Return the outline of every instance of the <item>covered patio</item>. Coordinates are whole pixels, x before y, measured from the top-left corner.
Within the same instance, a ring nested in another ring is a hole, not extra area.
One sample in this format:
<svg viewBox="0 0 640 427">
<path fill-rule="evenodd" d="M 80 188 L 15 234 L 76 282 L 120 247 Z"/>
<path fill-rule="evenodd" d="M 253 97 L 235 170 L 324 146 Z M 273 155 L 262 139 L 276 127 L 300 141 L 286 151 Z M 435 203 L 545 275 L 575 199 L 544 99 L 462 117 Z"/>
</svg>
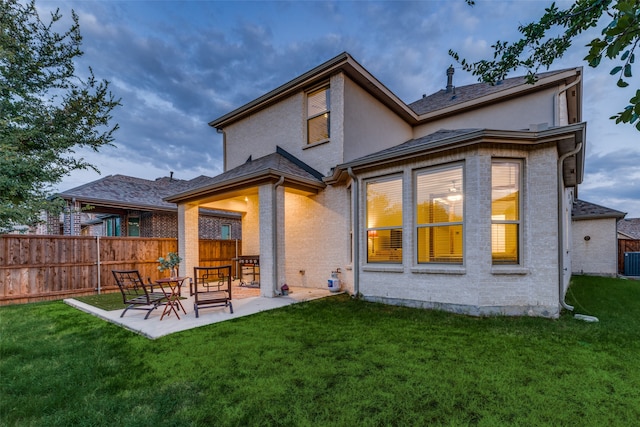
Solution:
<svg viewBox="0 0 640 427">
<path fill-rule="evenodd" d="M 121 317 L 123 309 L 106 311 L 74 299 L 64 299 L 65 303 L 71 306 L 151 339 L 156 339 L 174 333 L 227 320 L 243 317 L 263 311 L 284 307 L 288 305 L 336 295 L 325 289 L 319 289 L 292 287 L 288 295 L 275 298 L 268 298 L 259 296 L 259 289 L 243 288 L 246 290 L 233 298 L 233 315 L 228 308 L 220 307 L 201 309 L 197 319 L 193 309 L 193 297 L 188 296 L 188 291 L 182 295 L 187 299 L 180 300 L 187 313 L 180 312 L 180 320 L 174 313 L 160 320 L 162 313 L 162 306 L 152 312 L 145 321 L 146 312 L 131 310 Z"/>
<path fill-rule="evenodd" d="M 342 217 L 337 216 L 332 221 L 330 215 L 338 215 L 330 209 L 325 209 L 326 214 L 316 211 L 317 215 L 312 213 L 323 206 L 316 198 L 323 196 L 326 186 L 322 179 L 323 175 L 278 146 L 276 152 L 257 159 L 250 158 L 242 164 L 206 181 L 200 181 L 197 187 L 169 197 L 166 201 L 178 204 L 179 252 L 183 259 L 180 268 L 180 276 L 190 276 L 199 258 L 198 235 L 198 211 L 203 208 L 240 213 L 242 218 L 242 247 L 240 255 L 259 258 L 260 270 L 260 297 L 270 298 L 279 296 L 282 285 L 321 289 L 326 287 L 326 277 L 341 264 L 327 258 L 326 265 L 314 259 L 312 263 L 303 249 L 314 247 L 317 242 L 313 234 L 318 228 L 318 216 L 334 223 L 347 221 Z"/>
</svg>

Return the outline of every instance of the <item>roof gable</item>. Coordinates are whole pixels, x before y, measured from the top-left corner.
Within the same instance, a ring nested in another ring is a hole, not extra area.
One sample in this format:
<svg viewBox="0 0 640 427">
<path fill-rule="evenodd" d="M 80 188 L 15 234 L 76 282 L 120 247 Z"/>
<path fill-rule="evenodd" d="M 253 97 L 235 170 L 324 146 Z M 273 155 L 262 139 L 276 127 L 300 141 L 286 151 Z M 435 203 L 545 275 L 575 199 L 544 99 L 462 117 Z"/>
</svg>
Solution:
<svg viewBox="0 0 640 427">
<path fill-rule="evenodd" d="M 333 73 L 342 72 L 381 102 L 388 108 L 408 123 L 414 125 L 427 122 L 446 115 L 519 96 L 524 93 L 533 92 L 558 84 L 564 80 L 567 84 L 577 78 L 581 73 L 581 67 L 537 74 L 538 81 L 534 84 L 527 84 L 525 77 L 508 78 L 496 85 L 481 83 L 455 88 L 453 93 L 442 90 L 407 105 L 346 52 L 344 52 L 333 58 L 254 100 L 210 122 L 210 126 L 221 129 L 277 102 L 330 78 Z M 577 114 L 577 122 L 581 120 L 580 114 Z"/>
</svg>

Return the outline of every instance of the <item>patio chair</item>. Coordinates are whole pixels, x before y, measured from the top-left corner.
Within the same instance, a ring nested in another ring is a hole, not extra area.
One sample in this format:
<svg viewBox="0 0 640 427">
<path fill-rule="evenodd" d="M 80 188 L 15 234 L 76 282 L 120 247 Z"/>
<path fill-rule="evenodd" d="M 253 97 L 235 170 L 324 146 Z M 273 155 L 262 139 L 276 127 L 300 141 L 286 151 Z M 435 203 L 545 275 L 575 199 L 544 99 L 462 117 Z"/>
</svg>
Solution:
<svg viewBox="0 0 640 427">
<path fill-rule="evenodd" d="M 124 304 L 127 306 L 120 316 L 122 318 L 129 309 L 140 310 L 146 310 L 147 313 L 144 319 L 147 319 L 151 312 L 159 306 L 167 302 L 167 295 L 163 292 L 153 292 L 153 287 L 150 281 L 148 285 L 144 283 L 140 275 L 138 270 L 112 270 L 116 282 L 122 294 Z"/>
<path fill-rule="evenodd" d="M 231 265 L 217 267 L 194 267 L 194 274 L 190 284 L 190 295 L 194 297 L 194 310 L 197 318 L 199 315 L 199 309 L 203 308 L 228 306 L 232 314 L 233 309 L 231 301 L 232 297 L 231 286 Z"/>
</svg>

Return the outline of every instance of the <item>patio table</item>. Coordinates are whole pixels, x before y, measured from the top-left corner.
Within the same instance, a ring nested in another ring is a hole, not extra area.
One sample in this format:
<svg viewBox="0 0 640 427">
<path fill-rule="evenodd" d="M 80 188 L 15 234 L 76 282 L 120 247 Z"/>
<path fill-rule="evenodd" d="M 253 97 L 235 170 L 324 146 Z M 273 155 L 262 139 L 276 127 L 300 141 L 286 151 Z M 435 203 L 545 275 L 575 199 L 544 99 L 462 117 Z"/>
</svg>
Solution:
<svg viewBox="0 0 640 427">
<path fill-rule="evenodd" d="M 167 297 L 167 304 L 166 304 L 160 319 L 161 321 L 166 313 L 169 316 L 172 310 L 180 320 L 177 308 L 178 306 L 186 315 L 186 311 L 180 301 L 181 295 L 181 289 L 183 282 L 189 277 L 175 277 L 173 278 L 166 278 L 158 279 L 154 282 L 160 286 Z"/>
</svg>

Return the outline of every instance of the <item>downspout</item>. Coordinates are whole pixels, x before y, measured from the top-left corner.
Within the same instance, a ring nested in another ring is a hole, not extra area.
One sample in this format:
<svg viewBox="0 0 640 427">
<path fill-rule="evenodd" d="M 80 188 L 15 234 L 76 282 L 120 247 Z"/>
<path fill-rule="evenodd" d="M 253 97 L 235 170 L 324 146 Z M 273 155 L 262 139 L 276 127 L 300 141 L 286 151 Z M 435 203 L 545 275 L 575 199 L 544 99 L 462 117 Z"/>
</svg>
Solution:
<svg viewBox="0 0 640 427">
<path fill-rule="evenodd" d="M 281 176 L 279 180 L 275 184 L 273 187 L 272 208 L 272 234 L 273 232 L 272 246 L 273 262 L 274 266 L 272 274 L 273 288 L 273 292 L 278 295 L 278 250 L 277 239 L 278 235 L 277 228 L 277 220 L 278 216 L 277 205 L 277 190 L 280 185 L 284 182 L 284 176 Z"/>
<path fill-rule="evenodd" d="M 574 311 L 574 307 L 567 304 L 565 300 L 564 289 L 564 275 L 563 271 L 564 263 L 564 226 L 563 222 L 564 190 L 564 182 L 562 170 L 564 160 L 570 156 L 574 155 L 581 150 L 583 143 L 579 142 L 574 150 L 564 154 L 559 159 L 557 165 L 558 181 L 558 236 L 561 238 L 558 247 L 558 261 L 559 293 L 559 301 L 562 307 L 570 311 Z"/>
<path fill-rule="evenodd" d="M 358 298 L 359 292 L 359 244 L 360 238 L 359 227 L 359 184 L 357 178 L 353 172 L 351 166 L 347 170 L 348 174 L 353 182 L 353 225 L 354 229 L 353 238 L 353 250 L 354 252 L 353 257 L 354 279 L 354 296 Z"/>
</svg>

